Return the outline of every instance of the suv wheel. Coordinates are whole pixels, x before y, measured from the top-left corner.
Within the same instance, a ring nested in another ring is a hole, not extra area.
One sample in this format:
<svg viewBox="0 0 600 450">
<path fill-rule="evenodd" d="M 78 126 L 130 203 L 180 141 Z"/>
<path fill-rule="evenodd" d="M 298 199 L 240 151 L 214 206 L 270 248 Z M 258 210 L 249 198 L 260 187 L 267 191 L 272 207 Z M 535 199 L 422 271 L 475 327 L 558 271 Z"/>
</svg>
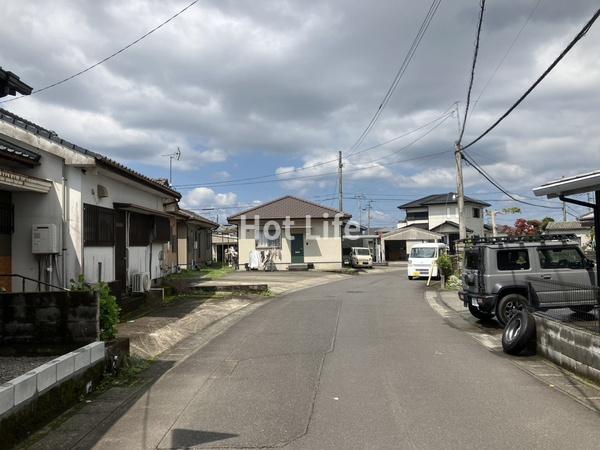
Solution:
<svg viewBox="0 0 600 450">
<path fill-rule="evenodd" d="M 592 305 L 588 305 L 586 306 L 575 306 L 569 307 L 573 312 L 578 313 L 589 313 L 596 307 Z"/>
<path fill-rule="evenodd" d="M 505 326 L 509 320 L 511 316 L 524 307 L 528 305 L 527 299 L 522 295 L 514 293 L 506 295 L 500 299 L 497 303 L 496 310 L 496 318 L 501 325 Z"/>
<path fill-rule="evenodd" d="M 469 303 L 468 307 L 471 314 L 476 318 L 483 321 L 491 320 L 493 318 L 494 314 L 495 313 L 490 312 L 486 312 L 479 310 L 479 308 L 470 304 Z"/>
</svg>

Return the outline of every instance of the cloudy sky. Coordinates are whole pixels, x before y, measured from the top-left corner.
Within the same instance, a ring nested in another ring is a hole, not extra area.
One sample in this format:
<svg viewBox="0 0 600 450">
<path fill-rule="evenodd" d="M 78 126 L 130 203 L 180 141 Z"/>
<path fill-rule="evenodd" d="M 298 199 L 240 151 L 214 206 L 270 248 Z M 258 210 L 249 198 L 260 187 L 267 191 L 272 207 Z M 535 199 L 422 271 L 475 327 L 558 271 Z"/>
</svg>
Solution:
<svg viewBox="0 0 600 450">
<path fill-rule="evenodd" d="M 398 70 L 429 7 L 430 1 L 293 0 L 203 0 L 139 43 L 99 67 L 55 88 L 1 106 L 58 133 L 61 137 L 111 157 L 152 177 L 168 177 L 169 157 L 180 146 L 183 157 L 173 165 L 173 183 L 183 194 L 186 207 L 219 209 L 202 213 L 223 218 L 240 207 L 290 193 L 336 207 L 336 151 L 345 151 L 345 209 L 359 217 L 359 194 L 373 200 L 373 225 L 391 225 L 403 216 L 397 205 L 428 194 L 456 190 L 452 149 L 458 133 L 456 117 L 448 114 L 457 100 L 463 113 L 479 9 L 479 0 L 443 0 L 413 59 L 376 124 L 354 154 L 349 151 L 377 109 Z M 469 152 L 503 186 L 528 201 L 533 187 L 550 180 L 600 168 L 598 112 L 600 101 L 600 27 L 598 23 L 540 86 L 507 120 Z M 0 28 L 0 64 L 37 89 L 77 72 L 122 48 L 186 6 L 190 1 L 50 1 L 2 0 L 3 24 Z M 488 0 L 482 30 L 480 53 L 473 92 L 474 110 L 468 120 L 464 142 L 469 142 L 504 112 L 553 60 L 593 14 L 598 5 L 593 0 Z M 491 202 L 496 209 L 517 206 L 470 169 L 465 169 L 466 195 Z M 561 210 L 521 205 L 526 218 L 561 217 Z M 512 223 L 516 217 L 501 217 L 499 223 Z M 570 215 L 584 210 L 569 207 Z M 538 204 L 557 206 L 537 199 Z"/>
</svg>

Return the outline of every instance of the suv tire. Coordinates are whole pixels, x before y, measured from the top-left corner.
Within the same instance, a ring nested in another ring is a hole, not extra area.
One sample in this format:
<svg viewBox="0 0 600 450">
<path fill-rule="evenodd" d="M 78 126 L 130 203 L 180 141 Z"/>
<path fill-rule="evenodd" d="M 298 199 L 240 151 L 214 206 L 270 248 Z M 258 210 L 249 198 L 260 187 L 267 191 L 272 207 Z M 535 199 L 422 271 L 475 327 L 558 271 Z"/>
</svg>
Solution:
<svg viewBox="0 0 600 450">
<path fill-rule="evenodd" d="M 589 313 L 596 307 L 593 305 L 585 305 L 581 306 L 573 306 L 569 307 L 570 310 L 576 313 Z"/>
<path fill-rule="evenodd" d="M 502 326 L 506 326 L 506 325 L 509 320 L 512 313 L 528 305 L 527 298 L 519 294 L 514 293 L 512 294 L 508 294 L 504 296 L 497 302 L 496 309 L 496 319 Z"/>
<path fill-rule="evenodd" d="M 491 320 L 494 316 L 494 312 L 486 312 L 479 310 L 479 308 L 474 306 L 470 304 L 469 303 L 468 308 L 471 314 L 472 315 L 476 318 L 480 320 L 485 321 Z"/>
<path fill-rule="evenodd" d="M 505 328 L 502 337 L 502 345 L 504 352 L 514 355 L 521 353 L 535 337 L 535 321 L 532 315 L 524 308 L 522 308 L 512 315 Z"/>
</svg>

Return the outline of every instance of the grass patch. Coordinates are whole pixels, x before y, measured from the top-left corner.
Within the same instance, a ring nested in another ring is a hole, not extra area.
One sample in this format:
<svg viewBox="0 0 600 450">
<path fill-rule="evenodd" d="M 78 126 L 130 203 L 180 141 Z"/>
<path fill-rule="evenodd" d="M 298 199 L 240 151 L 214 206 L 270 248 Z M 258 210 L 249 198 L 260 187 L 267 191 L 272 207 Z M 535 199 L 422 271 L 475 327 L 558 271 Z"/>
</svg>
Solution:
<svg viewBox="0 0 600 450">
<path fill-rule="evenodd" d="M 147 359 L 131 356 L 126 359 L 116 375 L 106 374 L 103 380 L 94 393 L 98 395 L 101 393 L 114 386 L 130 387 L 136 385 L 138 382 L 140 373 L 149 368 L 154 363 L 154 359 Z"/>
<path fill-rule="evenodd" d="M 177 273 L 169 275 L 166 280 L 181 280 L 198 278 L 214 280 L 222 277 L 230 273 L 234 272 L 235 269 L 226 265 L 214 265 L 210 266 L 197 269 L 187 269 Z"/>
</svg>

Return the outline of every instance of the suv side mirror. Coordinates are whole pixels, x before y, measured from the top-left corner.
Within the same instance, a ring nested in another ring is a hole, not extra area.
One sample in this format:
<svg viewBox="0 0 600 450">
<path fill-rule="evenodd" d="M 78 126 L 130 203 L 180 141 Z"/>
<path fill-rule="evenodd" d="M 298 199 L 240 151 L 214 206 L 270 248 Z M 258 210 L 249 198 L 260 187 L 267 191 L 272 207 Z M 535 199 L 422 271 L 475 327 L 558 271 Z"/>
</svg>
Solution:
<svg viewBox="0 0 600 450">
<path fill-rule="evenodd" d="M 587 269 L 592 269 L 596 266 L 595 265 L 594 261 L 587 259 L 585 259 L 584 263 L 584 267 Z"/>
</svg>

